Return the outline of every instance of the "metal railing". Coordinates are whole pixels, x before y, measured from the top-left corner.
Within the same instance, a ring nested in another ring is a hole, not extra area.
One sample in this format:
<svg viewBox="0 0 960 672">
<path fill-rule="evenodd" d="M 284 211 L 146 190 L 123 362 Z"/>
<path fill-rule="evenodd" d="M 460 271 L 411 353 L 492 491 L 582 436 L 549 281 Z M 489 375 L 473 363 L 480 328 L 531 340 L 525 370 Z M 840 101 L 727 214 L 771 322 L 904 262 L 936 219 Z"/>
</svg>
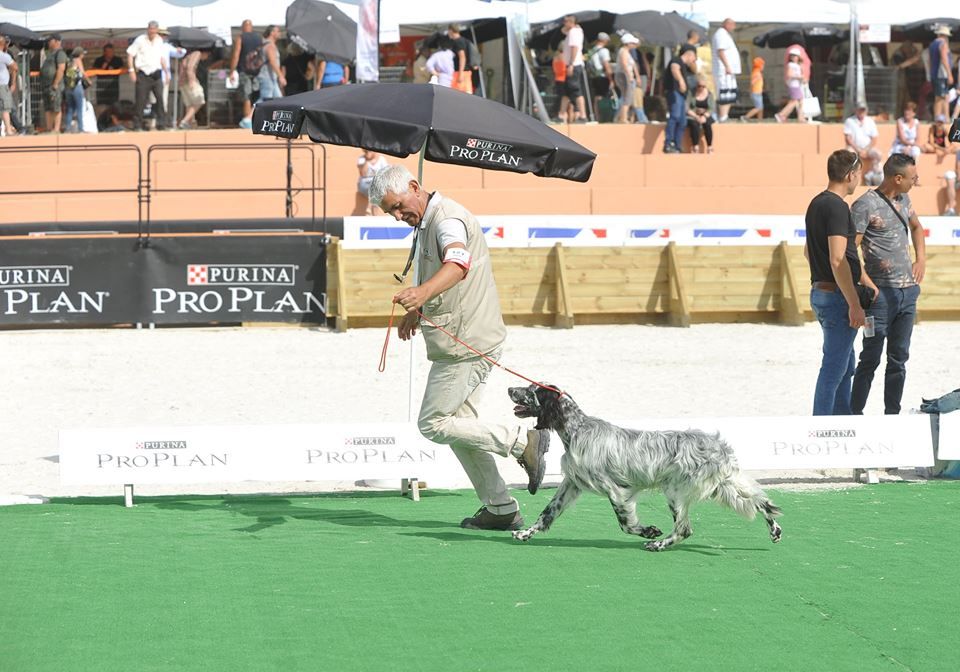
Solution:
<svg viewBox="0 0 960 672">
<path fill-rule="evenodd" d="M 326 224 L 327 201 L 326 190 L 327 161 L 326 148 L 321 144 L 287 141 L 282 143 L 247 143 L 153 144 L 146 149 L 146 163 L 140 146 L 133 144 L 74 145 L 50 146 L 33 145 L 17 146 L 0 146 L 0 160 L 7 155 L 33 155 L 88 152 L 102 153 L 117 152 L 136 154 L 136 183 L 128 187 L 84 189 L 61 188 L 9 189 L 0 188 L 0 196 L 52 196 L 78 194 L 135 194 L 137 201 L 137 237 L 139 245 L 148 246 L 150 236 L 151 208 L 155 195 L 176 193 L 240 193 L 263 192 L 285 193 L 285 218 L 294 219 L 295 197 L 302 192 L 310 192 L 310 231 L 320 231 Z M 219 151 L 247 151 L 282 150 L 286 152 L 285 186 L 272 187 L 191 187 L 159 188 L 155 186 L 155 153 L 182 152 L 185 160 L 192 152 Z M 307 152 L 310 160 L 310 186 L 294 186 L 293 155 L 294 151 Z M 317 228 L 317 199 L 315 194 L 322 191 L 321 229 Z M 322 183 L 318 184 L 316 150 L 319 146 L 321 154 Z"/>
<path fill-rule="evenodd" d="M 176 193 L 239 193 L 262 192 L 285 192 L 285 217 L 293 219 L 293 214 L 294 196 L 306 190 L 311 193 L 311 230 L 317 232 L 316 191 L 322 192 L 322 224 L 326 224 L 326 178 L 327 172 L 326 149 L 322 144 L 310 143 L 295 143 L 289 140 L 282 144 L 250 143 L 156 144 L 148 146 L 147 157 L 148 170 L 146 182 L 144 186 L 144 201 L 146 208 L 146 237 L 150 236 L 151 206 L 153 194 Z M 185 160 L 190 151 L 216 151 L 278 150 L 283 149 L 287 152 L 286 175 L 286 185 L 282 187 L 264 187 L 248 188 L 228 187 L 214 188 L 210 187 L 190 188 L 158 188 L 154 186 L 153 175 L 155 165 L 152 159 L 154 152 L 182 152 Z M 293 173 L 292 154 L 294 150 L 306 150 L 310 156 L 311 172 L 310 187 L 294 187 L 292 183 Z M 322 159 L 323 186 L 317 186 L 317 164 L 315 150 L 318 146 L 321 150 Z"/>
</svg>

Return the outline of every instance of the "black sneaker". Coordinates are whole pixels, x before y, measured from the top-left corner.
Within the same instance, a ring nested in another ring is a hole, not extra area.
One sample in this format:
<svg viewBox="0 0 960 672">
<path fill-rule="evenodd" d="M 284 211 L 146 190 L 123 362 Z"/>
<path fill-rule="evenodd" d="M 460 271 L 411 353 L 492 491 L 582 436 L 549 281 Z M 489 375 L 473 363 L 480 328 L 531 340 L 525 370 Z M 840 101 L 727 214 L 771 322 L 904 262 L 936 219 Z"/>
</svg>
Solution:
<svg viewBox="0 0 960 672">
<path fill-rule="evenodd" d="M 532 430 L 529 434 L 527 445 L 522 455 L 516 459 L 525 470 L 529 480 L 527 489 L 530 494 L 535 494 L 541 485 L 545 471 L 545 461 L 544 454 L 549 450 L 550 436 L 548 430 Z"/>
<path fill-rule="evenodd" d="M 482 507 L 473 515 L 475 516 L 461 520 L 460 527 L 468 529 L 489 530 L 509 531 L 522 529 L 525 525 L 519 511 L 501 515 L 492 513 L 485 508 L 487 507 Z"/>
</svg>

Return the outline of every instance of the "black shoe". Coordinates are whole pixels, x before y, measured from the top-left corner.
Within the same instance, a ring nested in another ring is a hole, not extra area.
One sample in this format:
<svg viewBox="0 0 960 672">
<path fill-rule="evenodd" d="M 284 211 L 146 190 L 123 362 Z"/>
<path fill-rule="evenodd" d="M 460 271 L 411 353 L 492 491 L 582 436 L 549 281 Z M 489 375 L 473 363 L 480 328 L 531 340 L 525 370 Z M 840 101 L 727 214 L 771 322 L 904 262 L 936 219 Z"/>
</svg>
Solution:
<svg viewBox="0 0 960 672">
<path fill-rule="evenodd" d="M 468 529 L 509 531 L 523 529 L 524 523 L 519 511 L 500 515 L 492 513 L 482 506 L 473 517 L 467 518 L 461 521 L 460 527 Z"/>
<path fill-rule="evenodd" d="M 541 485 L 545 471 L 545 453 L 549 450 L 550 436 L 548 430 L 532 430 L 528 435 L 528 443 L 522 455 L 516 459 L 525 470 L 529 480 L 527 489 L 530 494 L 535 494 Z"/>
</svg>

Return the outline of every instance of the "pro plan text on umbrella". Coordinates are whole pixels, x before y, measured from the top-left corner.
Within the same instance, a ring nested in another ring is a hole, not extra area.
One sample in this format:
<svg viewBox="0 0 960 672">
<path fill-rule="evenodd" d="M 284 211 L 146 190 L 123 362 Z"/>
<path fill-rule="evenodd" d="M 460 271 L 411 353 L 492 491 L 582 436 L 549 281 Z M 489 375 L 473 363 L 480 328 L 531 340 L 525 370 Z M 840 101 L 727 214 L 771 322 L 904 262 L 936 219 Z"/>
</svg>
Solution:
<svg viewBox="0 0 960 672">
<path fill-rule="evenodd" d="M 450 146 L 449 158 L 483 163 L 490 163 L 519 168 L 521 164 L 521 157 L 510 153 L 515 148 L 511 144 L 476 138 L 466 138 L 462 146 L 455 144 Z"/>
<path fill-rule="evenodd" d="M 260 133 L 273 134 L 284 137 L 296 137 L 294 118 L 294 112 L 287 110 L 274 110 L 270 119 L 263 119 L 259 131 Z"/>
</svg>

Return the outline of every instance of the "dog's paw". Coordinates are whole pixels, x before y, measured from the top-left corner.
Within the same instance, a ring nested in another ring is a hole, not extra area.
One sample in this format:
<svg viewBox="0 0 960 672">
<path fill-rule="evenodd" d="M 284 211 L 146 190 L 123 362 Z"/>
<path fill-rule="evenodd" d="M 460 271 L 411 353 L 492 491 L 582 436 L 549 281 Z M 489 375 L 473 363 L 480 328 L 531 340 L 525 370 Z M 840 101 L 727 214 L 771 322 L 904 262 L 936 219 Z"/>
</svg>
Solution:
<svg viewBox="0 0 960 672">
<path fill-rule="evenodd" d="M 649 539 L 653 539 L 657 537 L 662 536 L 662 531 L 658 528 L 654 526 L 640 528 L 639 536 Z"/>
<path fill-rule="evenodd" d="M 644 544 L 644 548 L 649 551 L 658 552 L 663 550 L 665 546 L 661 540 L 657 540 L 655 541 L 651 541 Z"/>
<path fill-rule="evenodd" d="M 532 530 L 528 528 L 529 529 L 523 530 L 512 531 L 513 538 L 519 541 L 525 542 L 529 540 L 534 534 Z"/>
</svg>

